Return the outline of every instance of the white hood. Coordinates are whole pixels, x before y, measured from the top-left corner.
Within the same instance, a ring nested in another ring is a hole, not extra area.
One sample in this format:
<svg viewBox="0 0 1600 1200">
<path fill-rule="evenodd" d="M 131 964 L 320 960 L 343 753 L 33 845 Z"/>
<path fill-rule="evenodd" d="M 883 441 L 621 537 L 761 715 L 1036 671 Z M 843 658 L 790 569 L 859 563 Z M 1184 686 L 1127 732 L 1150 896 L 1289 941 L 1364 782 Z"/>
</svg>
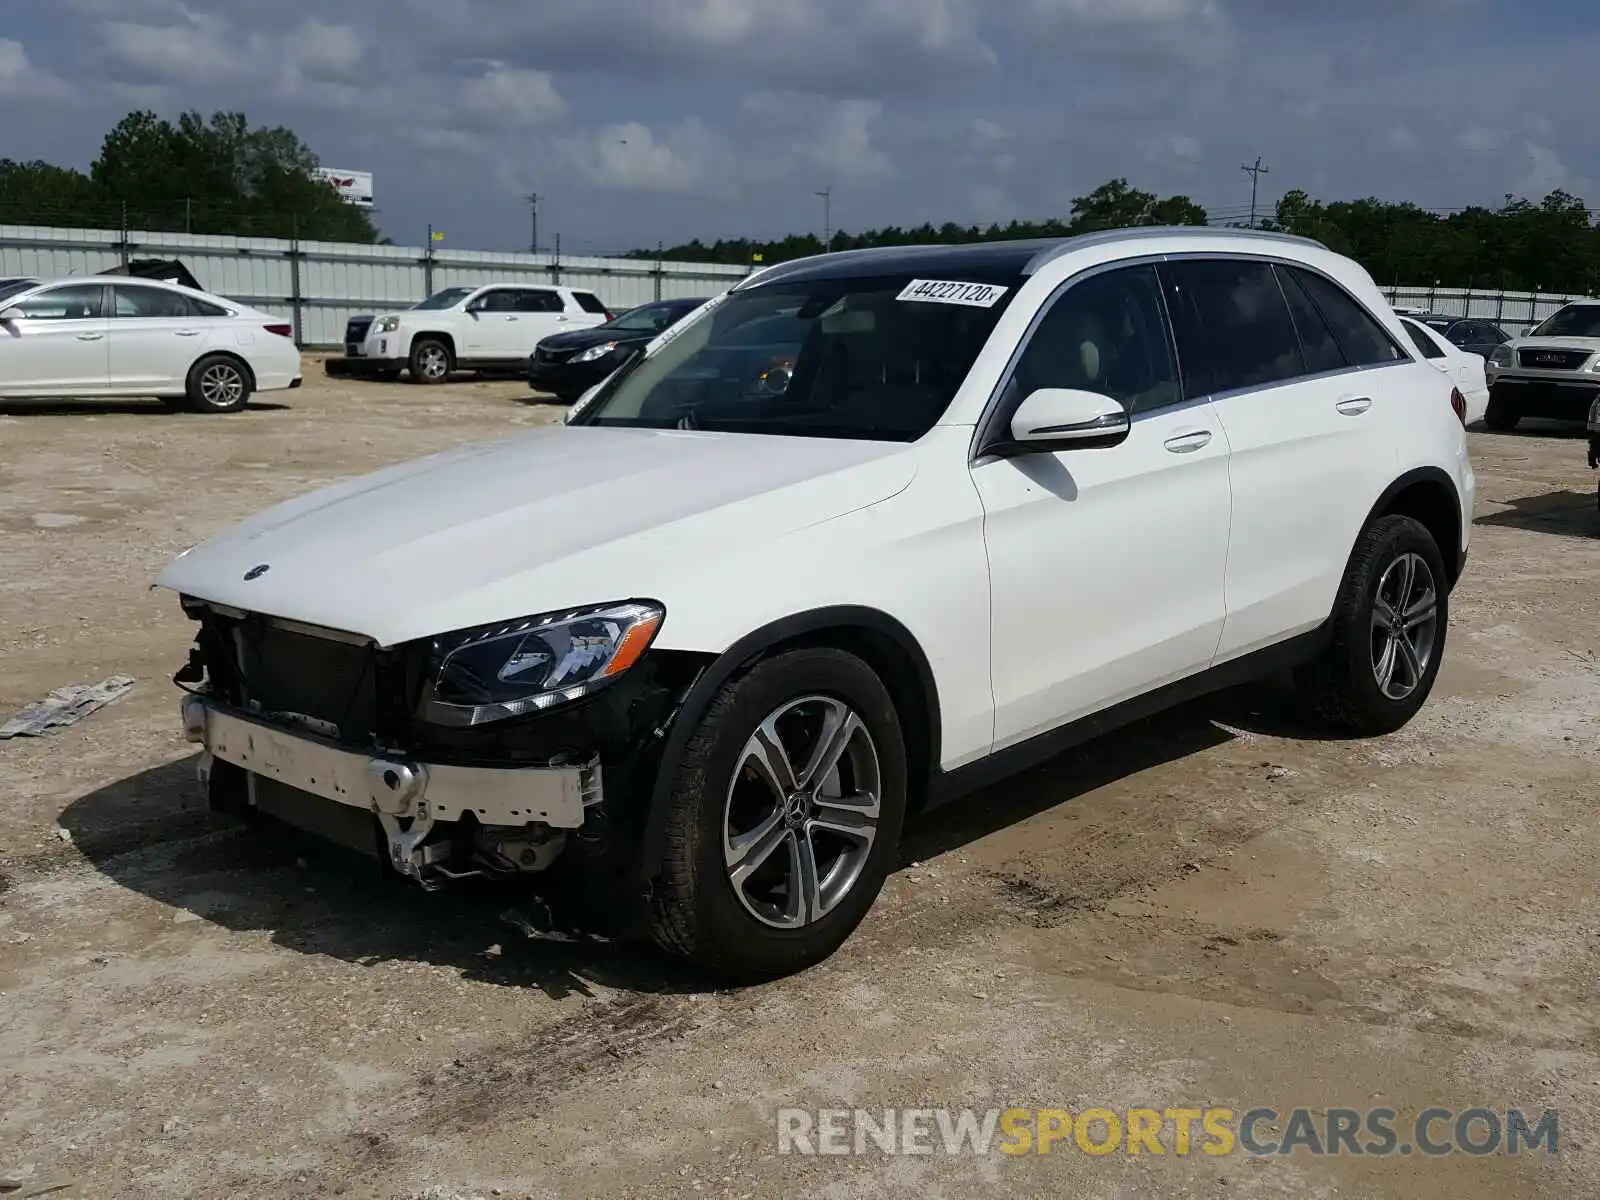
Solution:
<svg viewBox="0 0 1600 1200">
<path fill-rule="evenodd" d="M 1600 352 L 1600 337 L 1526 336 L 1513 339 L 1511 345 L 1517 349 L 1566 349 L 1586 351 L 1590 353 Z"/>
<path fill-rule="evenodd" d="M 184 553 L 161 573 L 159 585 L 217 603 L 366 635 L 383 645 L 565 607 L 636 598 L 660 599 L 669 604 L 675 581 L 715 569 L 751 545 L 769 546 L 773 540 L 886 499 L 908 486 L 916 468 L 907 445 L 836 439 L 554 426 L 491 443 L 464 447 L 345 482 L 273 507 Z"/>
</svg>

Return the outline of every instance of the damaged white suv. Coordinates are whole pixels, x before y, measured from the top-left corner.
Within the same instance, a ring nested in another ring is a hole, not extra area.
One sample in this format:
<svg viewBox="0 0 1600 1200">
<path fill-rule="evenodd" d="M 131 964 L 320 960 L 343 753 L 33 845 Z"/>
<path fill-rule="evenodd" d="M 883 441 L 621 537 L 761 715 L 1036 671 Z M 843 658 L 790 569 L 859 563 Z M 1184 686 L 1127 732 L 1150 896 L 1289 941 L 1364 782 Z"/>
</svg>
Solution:
<svg viewBox="0 0 1600 1200">
<path fill-rule="evenodd" d="M 434 456 L 285 503 L 185 553 L 160 577 L 199 624 L 182 711 L 218 809 L 261 812 L 376 851 L 392 868 L 429 886 L 471 875 L 536 878 L 562 924 L 612 936 L 647 931 L 665 946 L 738 979 L 769 977 L 825 958 L 864 917 L 896 860 L 906 814 L 971 790 L 1164 705 L 1287 663 L 1324 716 L 1349 731 L 1380 734 L 1406 723 L 1429 695 L 1445 648 L 1449 596 L 1466 558 L 1475 483 L 1449 380 L 1419 358 L 1364 270 L 1312 242 L 1234 231 L 1139 229 L 1066 240 L 858 251 L 784 264 L 752 276 L 626 362 L 561 425 Z"/>
</svg>

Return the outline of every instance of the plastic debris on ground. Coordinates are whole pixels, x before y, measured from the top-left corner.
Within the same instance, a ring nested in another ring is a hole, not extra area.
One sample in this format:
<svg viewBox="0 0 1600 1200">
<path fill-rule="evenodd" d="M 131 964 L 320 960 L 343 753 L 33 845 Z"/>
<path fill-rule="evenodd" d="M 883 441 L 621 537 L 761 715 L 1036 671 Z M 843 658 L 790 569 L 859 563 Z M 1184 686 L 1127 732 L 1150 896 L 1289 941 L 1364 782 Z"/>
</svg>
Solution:
<svg viewBox="0 0 1600 1200">
<path fill-rule="evenodd" d="M 74 724 L 86 716 L 123 698 L 134 686 L 134 678 L 126 676 L 113 676 L 92 685 L 74 685 L 54 690 L 42 701 L 26 708 L 0 725 L 0 741 L 16 737 L 34 737 Z"/>
</svg>

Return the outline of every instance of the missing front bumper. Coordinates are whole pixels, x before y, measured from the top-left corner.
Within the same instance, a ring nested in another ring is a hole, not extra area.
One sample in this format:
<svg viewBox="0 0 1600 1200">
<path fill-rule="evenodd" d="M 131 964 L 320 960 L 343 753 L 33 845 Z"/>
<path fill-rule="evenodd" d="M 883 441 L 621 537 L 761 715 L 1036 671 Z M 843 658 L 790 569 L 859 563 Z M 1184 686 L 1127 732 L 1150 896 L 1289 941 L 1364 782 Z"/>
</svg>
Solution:
<svg viewBox="0 0 1600 1200">
<path fill-rule="evenodd" d="M 387 857 L 396 871 L 430 885 L 444 878 L 485 873 L 463 865 L 473 855 L 501 871 L 544 870 L 559 852 L 566 831 L 579 829 L 603 796 L 600 762 L 505 768 L 473 767 L 414 762 L 403 756 L 357 752 L 313 734 L 291 730 L 230 710 L 202 696 L 185 696 L 180 710 L 187 738 L 205 748 L 201 772 L 206 777 L 217 760 L 245 771 L 254 808 L 257 780 L 297 794 L 301 807 L 319 802 L 373 815 L 381 828 Z M 321 833 L 315 820 L 295 823 Z M 344 824 L 332 813 L 331 825 Z"/>
</svg>

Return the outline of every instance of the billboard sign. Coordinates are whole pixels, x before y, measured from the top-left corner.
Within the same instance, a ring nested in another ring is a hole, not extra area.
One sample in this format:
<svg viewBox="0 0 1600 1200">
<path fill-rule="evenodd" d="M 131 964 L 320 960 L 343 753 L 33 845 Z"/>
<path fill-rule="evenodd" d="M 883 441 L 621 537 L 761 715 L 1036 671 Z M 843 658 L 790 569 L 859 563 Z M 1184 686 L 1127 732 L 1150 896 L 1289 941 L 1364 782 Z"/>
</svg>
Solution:
<svg viewBox="0 0 1600 1200">
<path fill-rule="evenodd" d="M 371 208 L 373 204 L 373 178 L 371 173 L 318 167 L 313 173 L 314 177 L 332 186 L 345 201 L 362 208 Z"/>
</svg>

